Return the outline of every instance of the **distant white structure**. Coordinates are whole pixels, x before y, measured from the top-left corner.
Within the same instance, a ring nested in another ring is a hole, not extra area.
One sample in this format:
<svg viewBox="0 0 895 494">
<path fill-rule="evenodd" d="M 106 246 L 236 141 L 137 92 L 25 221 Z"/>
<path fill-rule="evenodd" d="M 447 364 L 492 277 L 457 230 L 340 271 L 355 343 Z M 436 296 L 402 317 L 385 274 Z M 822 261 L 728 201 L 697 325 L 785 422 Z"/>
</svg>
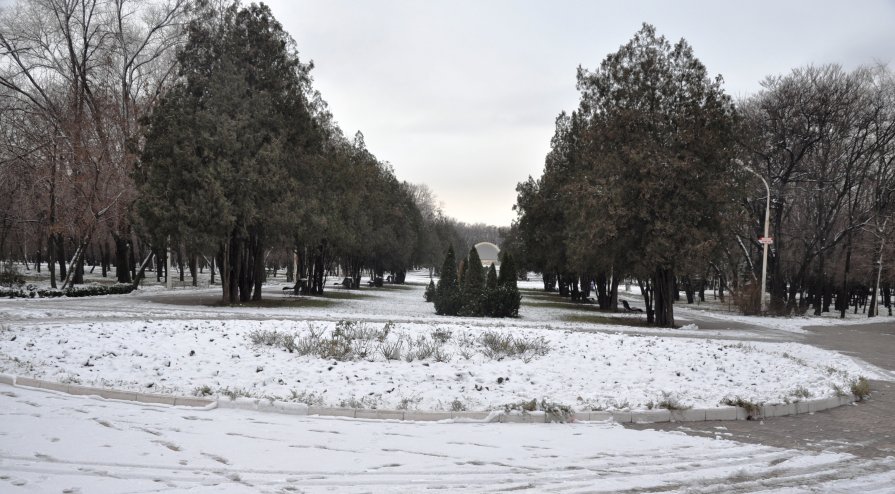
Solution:
<svg viewBox="0 0 895 494">
<path fill-rule="evenodd" d="M 488 268 L 493 264 L 497 268 L 499 268 L 499 257 L 500 249 L 495 244 L 488 242 L 480 242 L 474 246 L 480 258 L 483 267 Z"/>
</svg>

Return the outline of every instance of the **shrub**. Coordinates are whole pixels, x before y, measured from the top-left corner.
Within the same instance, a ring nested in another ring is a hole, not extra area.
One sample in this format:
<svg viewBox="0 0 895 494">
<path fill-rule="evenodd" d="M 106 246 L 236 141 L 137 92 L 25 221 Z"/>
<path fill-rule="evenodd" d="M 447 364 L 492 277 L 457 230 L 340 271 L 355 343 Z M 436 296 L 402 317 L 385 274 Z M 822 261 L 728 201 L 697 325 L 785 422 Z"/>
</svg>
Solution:
<svg viewBox="0 0 895 494">
<path fill-rule="evenodd" d="M 517 286 L 517 276 L 512 258 L 508 253 L 501 253 L 502 262 L 499 275 L 493 265 L 489 268 L 486 281 L 477 252 L 474 248 L 470 250 L 469 257 L 463 261 L 463 275 L 458 279 L 453 250 L 449 249 L 442 270 L 442 276 L 434 290 L 432 282 L 426 291 L 426 300 L 430 298 L 435 304 L 436 313 L 440 315 L 461 315 L 469 317 L 517 317 L 521 301 L 521 295 Z"/>
<path fill-rule="evenodd" d="M 733 406 L 742 408 L 746 410 L 748 420 L 753 420 L 759 417 L 761 410 L 761 405 L 757 403 L 747 400 L 738 396 L 734 398 L 724 398 L 721 403 L 728 406 Z"/>
<path fill-rule="evenodd" d="M 461 307 L 460 287 L 458 282 L 455 256 L 452 246 L 448 251 L 443 264 L 439 281 L 436 287 L 435 296 L 433 300 L 437 315 L 458 315 Z"/>
<path fill-rule="evenodd" d="M 483 347 L 483 355 L 488 358 L 496 360 L 501 360 L 508 357 L 519 357 L 526 361 L 538 356 L 545 356 L 549 351 L 549 347 L 543 338 L 537 338 L 529 340 L 511 335 L 488 331 L 481 336 L 479 341 Z"/>
<path fill-rule="evenodd" d="M 671 411 L 680 410 L 687 410 L 693 407 L 680 403 L 676 396 L 672 393 L 667 392 L 663 391 L 663 398 L 655 405 L 661 409 L 666 409 Z"/>
<path fill-rule="evenodd" d="M 0 286 L 11 288 L 18 289 L 25 285 L 25 279 L 18 270 L 10 263 L 6 263 L 0 271 Z"/>
<path fill-rule="evenodd" d="M 253 345 L 278 346 L 280 343 L 284 335 L 275 330 L 254 330 L 249 332 L 248 336 Z"/>
<path fill-rule="evenodd" d="M 480 258 L 474 246 L 469 252 L 466 262 L 461 289 L 461 304 L 460 315 L 475 317 L 480 317 L 484 315 L 483 306 L 483 302 L 485 291 L 485 278 Z"/>
<path fill-rule="evenodd" d="M 434 280 L 430 279 L 430 283 L 428 284 L 426 289 L 424 293 L 425 301 L 428 302 L 434 302 L 436 292 L 436 288 Z"/>
<path fill-rule="evenodd" d="M 745 286 L 734 295 L 735 303 L 743 315 L 756 315 L 760 313 L 761 306 L 760 287 L 757 283 L 752 283 Z"/>
<path fill-rule="evenodd" d="M 864 377 L 862 376 L 857 379 L 851 382 L 850 388 L 852 393 L 858 401 L 862 401 L 870 396 L 871 392 L 870 387 L 870 382 Z"/>
</svg>

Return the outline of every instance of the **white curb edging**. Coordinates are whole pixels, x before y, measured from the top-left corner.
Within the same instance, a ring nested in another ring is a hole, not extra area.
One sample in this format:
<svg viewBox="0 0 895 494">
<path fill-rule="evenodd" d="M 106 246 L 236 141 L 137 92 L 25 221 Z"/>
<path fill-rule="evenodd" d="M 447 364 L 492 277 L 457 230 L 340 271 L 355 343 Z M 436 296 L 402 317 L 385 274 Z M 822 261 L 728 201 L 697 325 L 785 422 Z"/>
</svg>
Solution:
<svg viewBox="0 0 895 494">
<path fill-rule="evenodd" d="M 216 399 L 144 393 L 60 383 L 0 373 L 0 384 L 59 392 L 74 395 L 98 396 L 107 399 L 131 402 L 196 408 L 210 410 L 215 408 L 236 409 L 306 416 L 337 417 L 377 420 L 475 422 L 494 423 L 536 423 L 613 421 L 619 423 L 638 423 L 689 422 L 751 420 L 813 413 L 854 403 L 854 397 L 848 396 L 831 397 L 785 404 L 763 405 L 751 411 L 741 407 L 725 407 L 675 410 L 597 411 L 573 412 L 567 415 L 559 413 L 539 411 L 530 412 L 478 411 L 424 411 L 346 408 L 309 406 L 305 404 L 257 398 Z"/>
</svg>

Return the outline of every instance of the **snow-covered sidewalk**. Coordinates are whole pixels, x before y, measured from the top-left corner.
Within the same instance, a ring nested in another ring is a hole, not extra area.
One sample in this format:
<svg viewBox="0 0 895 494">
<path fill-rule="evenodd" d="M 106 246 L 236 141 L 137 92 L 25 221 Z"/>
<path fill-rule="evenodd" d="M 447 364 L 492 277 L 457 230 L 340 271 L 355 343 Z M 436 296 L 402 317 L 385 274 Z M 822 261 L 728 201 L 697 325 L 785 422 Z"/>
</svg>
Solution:
<svg viewBox="0 0 895 494">
<path fill-rule="evenodd" d="M 885 492 L 895 481 L 895 458 L 863 461 L 844 453 L 812 453 L 725 441 L 723 426 L 714 439 L 651 431 L 631 431 L 611 423 L 526 425 L 488 424 L 411 423 L 313 418 L 232 410 L 201 411 L 118 402 L 0 386 L 0 492 L 48 492 L 126 493 L 131 492 L 402 492 L 438 489 L 453 492 L 493 492 L 527 488 L 558 492 L 616 492 L 629 489 L 668 492 L 796 492 L 808 488 L 825 492 L 848 487 L 848 491 Z"/>
</svg>

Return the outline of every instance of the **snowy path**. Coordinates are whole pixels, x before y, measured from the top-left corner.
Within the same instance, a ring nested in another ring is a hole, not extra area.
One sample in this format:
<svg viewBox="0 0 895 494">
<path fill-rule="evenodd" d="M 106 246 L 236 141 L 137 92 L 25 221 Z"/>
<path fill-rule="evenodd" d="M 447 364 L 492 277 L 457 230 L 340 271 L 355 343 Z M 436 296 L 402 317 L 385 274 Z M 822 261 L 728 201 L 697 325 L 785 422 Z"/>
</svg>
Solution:
<svg viewBox="0 0 895 494">
<path fill-rule="evenodd" d="M 677 433 L 628 430 L 613 424 L 455 424 L 378 422 L 300 417 L 229 410 L 199 411 L 121 403 L 0 386 L 0 492 L 34 492 L 398 492 L 437 490 L 452 492 L 494 492 L 518 489 L 537 489 L 549 492 L 616 492 L 648 490 L 654 492 L 789 492 L 849 490 L 855 492 L 888 492 L 895 481 L 895 458 L 864 460 L 842 453 L 817 453 L 730 442 L 721 428 L 715 438 L 696 438 Z"/>
</svg>

